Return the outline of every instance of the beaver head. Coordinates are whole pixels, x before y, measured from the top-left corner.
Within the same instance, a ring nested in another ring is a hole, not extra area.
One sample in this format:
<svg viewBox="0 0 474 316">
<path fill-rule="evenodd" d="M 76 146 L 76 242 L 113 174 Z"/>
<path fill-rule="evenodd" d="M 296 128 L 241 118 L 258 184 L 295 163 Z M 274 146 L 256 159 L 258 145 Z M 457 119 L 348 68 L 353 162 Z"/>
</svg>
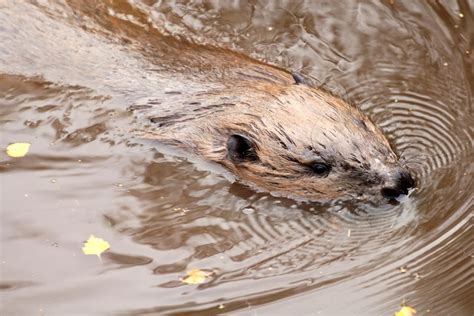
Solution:
<svg viewBox="0 0 474 316">
<path fill-rule="evenodd" d="M 332 198 L 345 195 L 380 197 L 392 199 L 406 193 L 415 184 L 409 172 L 399 164 L 396 156 L 382 132 L 363 114 L 355 107 L 322 90 L 298 84 L 279 84 L 258 82 L 251 85 L 215 88 L 187 93 L 176 92 L 169 95 L 165 102 L 155 100 L 155 104 L 161 104 L 156 111 L 148 109 L 146 113 L 153 124 L 149 136 L 164 143 L 180 147 L 204 159 L 221 165 L 234 174 L 243 182 L 277 195 L 308 200 Z"/>
</svg>

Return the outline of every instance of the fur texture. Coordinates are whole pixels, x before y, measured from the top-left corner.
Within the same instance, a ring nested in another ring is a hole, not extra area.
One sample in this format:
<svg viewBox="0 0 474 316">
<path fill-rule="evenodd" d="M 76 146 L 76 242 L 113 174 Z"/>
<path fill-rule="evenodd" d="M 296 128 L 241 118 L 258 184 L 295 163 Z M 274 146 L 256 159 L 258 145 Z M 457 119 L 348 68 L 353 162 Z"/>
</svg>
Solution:
<svg viewBox="0 0 474 316">
<path fill-rule="evenodd" d="M 397 158 L 382 132 L 359 110 L 340 99 L 324 91 L 301 84 L 295 84 L 291 75 L 275 68 L 258 64 L 256 67 L 268 74 L 263 81 L 252 68 L 252 73 L 242 76 L 238 83 L 231 86 L 209 84 L 190 91 L 173 91 L 166 93 L 163 98 L 147 100 L 145 104 L 135 107 L 135 111 L 145 117 L 150 123 L 146 131 L 146 137 L 155 139 L 165 144 L 177 147 L 206 160 L 221 165 L 246 183 L 277 195 L 310 200 L 337 197 L 343 195 L 380 195 L 381 187 L 396 175 Z M 231 135 L 242 135 L 253 144 L 257 159 L 246 161 L 232 161 L 226 145 Z M 322 163 L 330 167 L 329 173 L 322 175 L 314 174 L 312 167 L 316 163 Z"/>
</svg>

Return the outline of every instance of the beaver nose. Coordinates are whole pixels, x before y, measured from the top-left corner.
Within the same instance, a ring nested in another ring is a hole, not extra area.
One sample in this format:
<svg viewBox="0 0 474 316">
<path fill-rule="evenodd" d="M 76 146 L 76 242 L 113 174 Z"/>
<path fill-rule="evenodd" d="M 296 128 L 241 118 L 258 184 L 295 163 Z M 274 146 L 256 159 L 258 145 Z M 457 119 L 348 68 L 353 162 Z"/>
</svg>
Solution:
<svg viewBox="0 0 474 316">
<path fill-rule="evenodd" d="M 384 187 L 381 189 L 381 193 L 384 198 L 391 199 L 399 198 L 398 197 L 403 194 L 408 194 L 408 190 L 414 187 L 415 182 L 408 170 L 400 168 L 396 171 L 394 179 L 388 183 L 385 183 Z"/>
</svg>

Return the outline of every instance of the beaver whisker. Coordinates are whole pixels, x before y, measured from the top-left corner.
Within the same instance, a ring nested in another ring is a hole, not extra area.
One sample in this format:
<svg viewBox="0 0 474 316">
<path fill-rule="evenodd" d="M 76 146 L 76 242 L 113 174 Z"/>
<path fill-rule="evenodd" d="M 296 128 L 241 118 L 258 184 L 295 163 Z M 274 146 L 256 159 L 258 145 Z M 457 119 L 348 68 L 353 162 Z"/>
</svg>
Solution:
<svg viewBox="0 0 474 316">
<path fill-rule="evenodd" d="M 418 153 L 415 155 L 409 154 L 405 154 L 404 156 L 403 152 L 399 159 L 401 163 L 407 163 L 408 161 L 408 159 L 417 159 L 421 158 L 425 159 L 432 158 L 442 158 L 446 156 L 445 154 L 441 153 Z"/>
</svg>

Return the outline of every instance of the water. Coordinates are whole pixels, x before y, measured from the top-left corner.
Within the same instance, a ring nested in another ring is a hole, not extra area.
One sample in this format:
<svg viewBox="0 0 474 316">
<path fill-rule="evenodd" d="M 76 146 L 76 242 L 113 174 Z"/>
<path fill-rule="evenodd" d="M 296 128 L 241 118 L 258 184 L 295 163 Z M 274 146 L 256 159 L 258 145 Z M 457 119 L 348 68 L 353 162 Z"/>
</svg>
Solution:
<svg viewBox="0 0 474 316">
<path fill-rule="evenodd" d="M 1 190 L 0 309 L 7 315 L 85 315 L 204 314 L 230 313 L 237 315 L 392 315 L 404 303 L 417 309 L 419 315 L 474 315 L 472 276 L 473 146 L 473 60 L 474 8 L 471 1 L 414 2 L 397 0 L 374 3 L 322 1 L 250 1 L 170 2 L 148 1 L 0 1 L 0 149 L 13 142 L 31 142 L 29 155 L 18 160 L 0 153 Z M 299 203 L 258 193 L 178 157 L 161 154 L 155 143 L 135 137 L 138 124 L 127 108 L 143 98 L 164 95 L 162 88 L 172 80 L 175 87 L 188 87 L 217 69 L 225 69 L 230 76 L 239 65 L 210 56 L 221 55 L 217 45 L 302 74 L 314 85 L 321 86 L 360 106 L 385 131 L 398 153 L 417 175 L 419 188 L 399 205 L 373 206 L 365 202 L 335 201 L 324 203 Z M 91 234 L 107 239 L 112 248 L 99 258 L 81 254 L 82 243 Z M 212 273 L 208 281 L 200 285 L 184 285 L 179 279 L 194 267 Z"/>
</svg>

